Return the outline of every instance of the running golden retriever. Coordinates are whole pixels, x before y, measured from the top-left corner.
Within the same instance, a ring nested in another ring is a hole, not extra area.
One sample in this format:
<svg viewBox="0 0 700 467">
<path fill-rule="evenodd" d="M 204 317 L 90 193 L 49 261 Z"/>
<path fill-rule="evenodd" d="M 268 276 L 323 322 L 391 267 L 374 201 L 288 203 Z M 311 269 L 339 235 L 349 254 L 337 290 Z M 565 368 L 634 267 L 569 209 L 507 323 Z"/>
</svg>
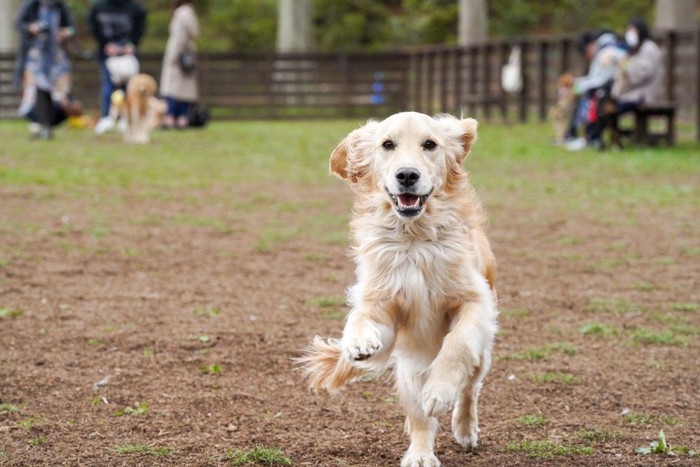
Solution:
<svg viewBox="0 0 700 467">
<path fill-rule="evenodd" d="M 457 441 L 468 450 L 476 447 L 478 435 L 477 401 L 482 379 L 490 367 L 492 346 L 497 328 L 497 309 L 495 287 L 495 260 L 485 233 L 485 215 L 462 164 L 476 138 L 477 122 L 473 119 L 458 119 L 448 115 L 433 117 L 413 112 L 397 113 L 381 122 L 371 121 L 348 135 L 333 152 L 330 159 L 330 171 L 348 182 L 355 196 L 351 225 L 352 255 L 356 263 L 357 282 L 348 289 L 348 302 L 351 306 L 341 340 L 317 337 L 299 360 L 313 389 L 337 390 L 346 383 L 366 373 L 393 369 L 398 394 L 407 414 L 405 428 L 411 444 L 400 462 L 402 466 L 432 467 L 441 465 L 433 451 L 438 424 L 437 416 L 452 409 L 452 431 Z"/>
</svg>

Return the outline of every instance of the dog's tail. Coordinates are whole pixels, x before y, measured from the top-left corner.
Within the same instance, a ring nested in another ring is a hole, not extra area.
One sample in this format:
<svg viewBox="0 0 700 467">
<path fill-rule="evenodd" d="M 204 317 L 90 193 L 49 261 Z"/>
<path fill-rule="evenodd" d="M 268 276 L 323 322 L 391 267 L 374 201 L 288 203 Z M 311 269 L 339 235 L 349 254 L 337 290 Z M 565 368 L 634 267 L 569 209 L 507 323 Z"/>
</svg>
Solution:
<svg viewBox="0 0 700 467">
<path fill-rule="evenodd" d="M 309 387 L 313 390 L 325 389 L 329 392 L 334 393 L 347 383 L 364 375 L 366 371 L 356 367 L 341 355 L 340 342 L 336 339 L 325 340 L 317 335 L 310 346 L 305 349 L 303 356 L 294 359 L 296 364 L 301 368 L 305 376 L 309 381 Z"/>
</svg>

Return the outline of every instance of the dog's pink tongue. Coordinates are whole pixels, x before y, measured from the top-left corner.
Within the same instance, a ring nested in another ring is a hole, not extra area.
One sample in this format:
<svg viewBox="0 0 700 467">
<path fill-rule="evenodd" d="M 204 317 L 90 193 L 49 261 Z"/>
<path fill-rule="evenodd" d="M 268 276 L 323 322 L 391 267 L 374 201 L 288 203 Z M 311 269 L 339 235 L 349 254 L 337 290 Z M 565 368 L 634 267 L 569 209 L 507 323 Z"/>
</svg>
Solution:
<svg viewBox="0 0 700 467">
<path fill-rule="evenodd" d="M 399 194 L 398 197 L 402 205 L 407 206 L 412 206 L 417 204 L 419 199 L 419 197 L 415 195 L 411 194 Z"/>
</svg>

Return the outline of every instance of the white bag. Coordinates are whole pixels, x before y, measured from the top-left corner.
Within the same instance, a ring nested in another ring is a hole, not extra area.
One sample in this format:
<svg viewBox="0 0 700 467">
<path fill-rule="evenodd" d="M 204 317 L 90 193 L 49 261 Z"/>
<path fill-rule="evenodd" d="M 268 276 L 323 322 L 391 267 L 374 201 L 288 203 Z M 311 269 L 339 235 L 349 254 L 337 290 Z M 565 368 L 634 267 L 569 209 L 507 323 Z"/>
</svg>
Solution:
<svg viewBox="0 0 700 467">
<path fill-rule="evenodd" d="M 521 50 L 519 46 L 514 46 L 511 50 L 508 62 L 502 67 L 501 82 L 503 90 L 510 93 L 516 93 L 522 91 L 523 84 L 521 62 Z"/>
<path fill-rule="evenodd" d="M 105 63 L 112 82 L 116 87 L 126 83 L 130 78 L 139 73 L 139 63 L 137 58 L 133 55 L 121 55 L 119 56 L 112 56 L 107 58 Z"/>
</svg>

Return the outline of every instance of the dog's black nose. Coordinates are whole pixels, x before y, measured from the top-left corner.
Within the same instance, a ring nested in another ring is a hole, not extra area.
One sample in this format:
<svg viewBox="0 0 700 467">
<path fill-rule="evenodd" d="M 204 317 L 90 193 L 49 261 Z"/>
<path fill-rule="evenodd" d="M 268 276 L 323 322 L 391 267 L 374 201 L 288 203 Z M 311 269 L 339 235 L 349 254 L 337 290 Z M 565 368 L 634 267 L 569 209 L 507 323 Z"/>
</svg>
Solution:
<svg viewBox="0 0 700 467">
<path fill-rule="evenodd" d="M 413 185 L 418 181 L 420 177 L 420 173 L 416 170 L 411 168 L 401 168 L 395 174 L 396 178 L 400 184 L 406 187 L 409 187 Z"/>
</svg>

